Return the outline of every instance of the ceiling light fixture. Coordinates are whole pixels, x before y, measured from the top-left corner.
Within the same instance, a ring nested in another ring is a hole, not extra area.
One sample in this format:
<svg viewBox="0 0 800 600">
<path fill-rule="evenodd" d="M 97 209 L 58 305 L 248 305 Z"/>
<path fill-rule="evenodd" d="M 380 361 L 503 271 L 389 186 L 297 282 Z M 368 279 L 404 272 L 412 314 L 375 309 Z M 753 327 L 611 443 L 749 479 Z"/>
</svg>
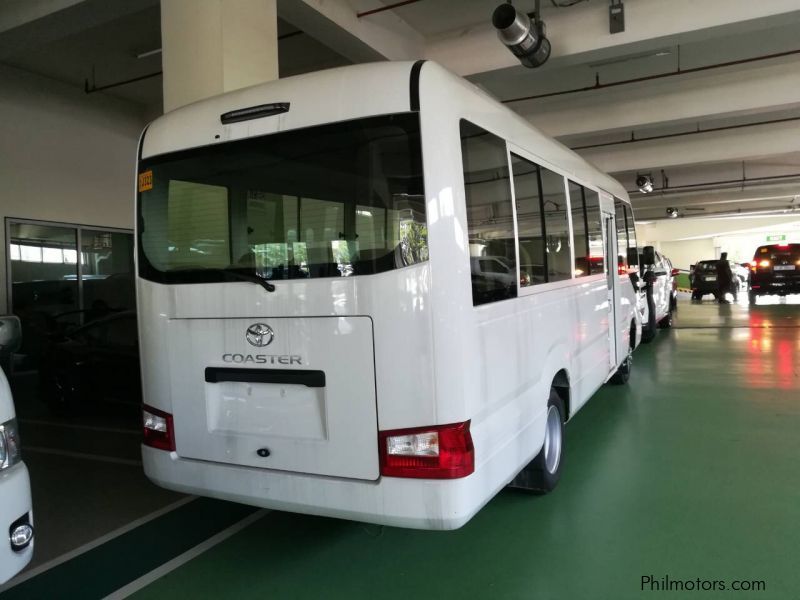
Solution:
<svg viewBox="0 0 800 600">
<path fill-rule="evenodd" d="M 650 193 L 654 190 L 653 179 L 652 174 L 637 174 L 636 185 L 641 193 L 645 194 Z"/>
</svg>

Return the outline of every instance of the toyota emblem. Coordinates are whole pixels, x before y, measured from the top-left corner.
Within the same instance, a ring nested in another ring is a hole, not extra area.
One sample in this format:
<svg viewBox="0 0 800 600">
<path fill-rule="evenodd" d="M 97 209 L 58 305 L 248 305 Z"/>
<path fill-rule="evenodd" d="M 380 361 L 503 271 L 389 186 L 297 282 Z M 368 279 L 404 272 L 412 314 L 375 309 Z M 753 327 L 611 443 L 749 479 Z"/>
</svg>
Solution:
<svg viewBox="0 0 800 600">
<path fill-rule="evenodd" d="M 269 325 L 262 323 L 255 323 L 247 328 L 246 333 L 246 340 L 252 345 L 258 347 L 264 347 L 269 345 L 273 341 L 274 333 L 272 329 Z"/>
</svg>

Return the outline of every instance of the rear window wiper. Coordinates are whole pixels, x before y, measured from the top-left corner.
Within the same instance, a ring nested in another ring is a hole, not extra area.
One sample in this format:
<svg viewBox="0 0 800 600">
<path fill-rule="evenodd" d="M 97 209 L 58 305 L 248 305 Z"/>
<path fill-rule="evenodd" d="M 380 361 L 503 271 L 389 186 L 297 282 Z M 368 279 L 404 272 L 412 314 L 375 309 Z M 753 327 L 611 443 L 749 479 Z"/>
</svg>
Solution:
<svg viewBox="0 0 800 600">
<path fill-rule="evenodd" d="M 276 286 L 266 279 L 254 273 L 242 272 L 227 268 L 225 269 L 221 269 L 218 271 L 225 273 L 227 276 L 244 281 L 248 281 L 259 285 L 269 292 L 273 292 L 276 290 Z"/>
<path fill-rule="evenodd" d="M 211 272 L 221 275 L 223 279 L 243 281 L 254 283 L 259 285 L 269 292 L 273 292 L 277 289 L 270 281 L 254 273 L 241 272 L 229 267 L 223 268 L 219 268 L 196 265 L 186 266 L 169 269 L 168 272 L 192 271 Z"/>
</svg>

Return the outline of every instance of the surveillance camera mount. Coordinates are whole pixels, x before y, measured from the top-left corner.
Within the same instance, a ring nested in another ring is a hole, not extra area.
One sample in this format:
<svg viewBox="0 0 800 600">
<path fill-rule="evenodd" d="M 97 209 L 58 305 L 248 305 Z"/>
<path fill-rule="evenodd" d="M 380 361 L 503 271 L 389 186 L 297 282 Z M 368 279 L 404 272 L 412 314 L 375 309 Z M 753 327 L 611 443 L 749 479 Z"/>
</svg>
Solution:
<svg viewBox="0 0 800 600">
<path fill-rule="evenodd" d="M 550 55 L 551 47 L 550 43 L 546 36 L 545 25 L 540 16 L 540 0 L 536 0 L 536 8 L 532 15 L 518 10 L 509 2 L 499 5 L 495 10 L 492 16 L 492 22 L 502 43 L 506 45 L 524 66 L 531 68 L 539 67 L 547 61 Z"/>
</svg>

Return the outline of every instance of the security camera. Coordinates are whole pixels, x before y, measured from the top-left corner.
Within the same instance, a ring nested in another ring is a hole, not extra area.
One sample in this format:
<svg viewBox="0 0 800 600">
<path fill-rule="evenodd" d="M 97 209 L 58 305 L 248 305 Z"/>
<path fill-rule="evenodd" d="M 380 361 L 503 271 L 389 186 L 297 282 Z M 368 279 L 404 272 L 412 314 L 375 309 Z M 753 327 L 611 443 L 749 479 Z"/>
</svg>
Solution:
<svg viewBox="0 0 800 600">
<path fill-rule="evenodd" d="M 676 218 L 679 216 L 678 213 L 678 209 L 673 207 L 667 207 L 666 210 L 666 215 L 670 218 Z"/>
<path fill-rule="evenodd" d="M 640 192 L 644 193 L 648 193 L 652 192 L 654 188 L 653 183 L 653 179 L 651 175 L 647 174 L 639 174 L 636 179 L 636 184 Z"/>
<path fill-rule="evenodd" d="M 495 9 L 492 18 L 492 22 L 502 43 L 506 45 L 525 67 L 534 68 L 541 66 L 548 60 L 551 49 L 550 43 L 545 36 L 545 24 L 536 17 L 533 23 L 529 16 L 508 3 L 503 3 Z"/>
</svg>

